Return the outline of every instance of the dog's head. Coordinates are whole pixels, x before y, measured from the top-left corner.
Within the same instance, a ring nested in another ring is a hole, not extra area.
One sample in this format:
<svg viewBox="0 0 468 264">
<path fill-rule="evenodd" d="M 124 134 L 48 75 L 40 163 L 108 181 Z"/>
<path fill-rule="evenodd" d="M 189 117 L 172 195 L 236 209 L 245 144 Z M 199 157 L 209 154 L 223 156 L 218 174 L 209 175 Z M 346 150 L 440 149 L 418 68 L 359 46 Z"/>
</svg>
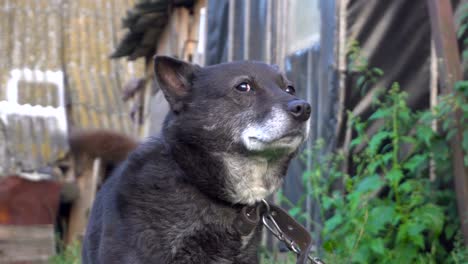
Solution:
<svg viewBox="0 0 468 264">
<path fill-rule="evenodd" d="M 170 118 L 166 120 L 165 130 L 169 129 L 178 142 L 202 148 L 213 155 L 219 155 L 225 162 L 225 166 L 231 175 L 224 186 L 232 202 L 251 203 L 263 198 L 278 187 L 285 172 L 289 161 L 308 134 L 308 124 L 311 108 L 307 102 L 296 97 L 294 86 L 277 67 L 258 62 L 237 62 L 215 65 L 202 68 L 173 58 L 160 56 L 155 58 L 155 69 L 157 80 L 171 107 Z M 250 190 L 248 194 L 244 191 L 246 188 Z"/>
</svg>

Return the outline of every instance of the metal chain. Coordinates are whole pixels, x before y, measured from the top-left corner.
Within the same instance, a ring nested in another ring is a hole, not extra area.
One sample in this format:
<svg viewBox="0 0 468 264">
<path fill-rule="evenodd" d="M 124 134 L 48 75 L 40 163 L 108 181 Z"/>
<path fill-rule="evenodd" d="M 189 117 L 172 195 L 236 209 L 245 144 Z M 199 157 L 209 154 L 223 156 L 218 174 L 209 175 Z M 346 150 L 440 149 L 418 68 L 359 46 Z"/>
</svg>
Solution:
<svg viewBox="0 0 468 264">
<path fill-rule="evenodd" d="M 270 212 L 270 207 L 267 201 L 266 200 L 262 200 L 262 201 L 266 208 L 266 212 L 262 215 L 262 221 L 264 225 L 275 237 L 286 245 L 288 249 L 292 251 L 298 255 L 302 252 L 301 251 L 298 245 L 292 240 L 286 237 L 281 229 L 277 223 L 274 219 Z M 313 264 L 326 264 L 319 258 L 308 255 L 308 260 Z"/>
</svg>

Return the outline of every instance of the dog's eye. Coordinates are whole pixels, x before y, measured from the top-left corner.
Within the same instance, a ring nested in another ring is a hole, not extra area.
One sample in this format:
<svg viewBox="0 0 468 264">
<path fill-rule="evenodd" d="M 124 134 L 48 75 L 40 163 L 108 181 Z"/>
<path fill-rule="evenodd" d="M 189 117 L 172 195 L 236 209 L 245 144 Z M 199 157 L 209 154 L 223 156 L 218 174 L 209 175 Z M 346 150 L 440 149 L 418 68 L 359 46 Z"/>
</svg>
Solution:
<svg viewBox="0 0 468 264">
<path fill-rule="evenodd" d="M 250 84 L 249 84 L 245 82 L 242 83 L 236 86 L 236 89 L 239 91 L 244 92 L 248 92 L 252 90 Z"/>
<path fill-rule="evenodd" d="M 292 95 L 295 95 L 296 92 L 294 87 L 290 85 L 291 86 L 289 86 L 285 89 L 285 93 L 286 92 Z"/>
</svg>

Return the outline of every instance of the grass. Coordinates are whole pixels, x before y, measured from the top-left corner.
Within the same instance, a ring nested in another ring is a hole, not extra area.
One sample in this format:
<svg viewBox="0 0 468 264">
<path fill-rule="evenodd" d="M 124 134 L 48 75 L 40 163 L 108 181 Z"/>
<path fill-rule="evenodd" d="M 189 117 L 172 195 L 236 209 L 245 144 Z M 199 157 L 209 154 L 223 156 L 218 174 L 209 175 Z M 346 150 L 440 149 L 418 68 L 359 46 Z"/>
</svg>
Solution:
<svg viewBox="0 0 468 264">
<path fill-rule="evenodd" d="M 79 242 L 75 242 L 70 245 L 66 246 L 65 247 L 64 243 L 60 241 L 59 244 L 59 250 L 58 254 L 50 258 L 49 263 L 52 264 L 80 264 L 81 262 L 81 245 Z"/>
</svg>

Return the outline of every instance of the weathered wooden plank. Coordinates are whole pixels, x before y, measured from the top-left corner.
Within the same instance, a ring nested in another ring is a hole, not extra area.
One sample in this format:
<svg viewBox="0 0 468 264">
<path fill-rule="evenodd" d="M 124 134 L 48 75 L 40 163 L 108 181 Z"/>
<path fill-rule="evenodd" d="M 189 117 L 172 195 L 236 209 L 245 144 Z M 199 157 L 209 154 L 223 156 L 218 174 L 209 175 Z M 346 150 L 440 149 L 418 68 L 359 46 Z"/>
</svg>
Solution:
<svg viewBox="0 0 468 264">
<path fill-rule="evenodd" d="M 8 264 L 9 263 L 48 263 L 48 259 L 55 254 L 55 242 L 53 225 L 37 225 L 27 226 L 5 225 L 0 225 L 0 263 Z"/>
<path fill-rule="evenodd" d="M 79 197 L 73 205 L 70 215 L 69 229 L 67 234 L 66 241 L 67 244 L 71 244 L 75 241 L 81 241 L 83 237 L 86 227 L 88 221 L 88 217 L 93 203 L 96 192 L 99 179 L 102 172 L 101 167 L 101 162 L 99 158 L 89 163 L 89 164 L 82 174 L 78 176 L 78 186 L 80 193 Z"/>
</svg>

